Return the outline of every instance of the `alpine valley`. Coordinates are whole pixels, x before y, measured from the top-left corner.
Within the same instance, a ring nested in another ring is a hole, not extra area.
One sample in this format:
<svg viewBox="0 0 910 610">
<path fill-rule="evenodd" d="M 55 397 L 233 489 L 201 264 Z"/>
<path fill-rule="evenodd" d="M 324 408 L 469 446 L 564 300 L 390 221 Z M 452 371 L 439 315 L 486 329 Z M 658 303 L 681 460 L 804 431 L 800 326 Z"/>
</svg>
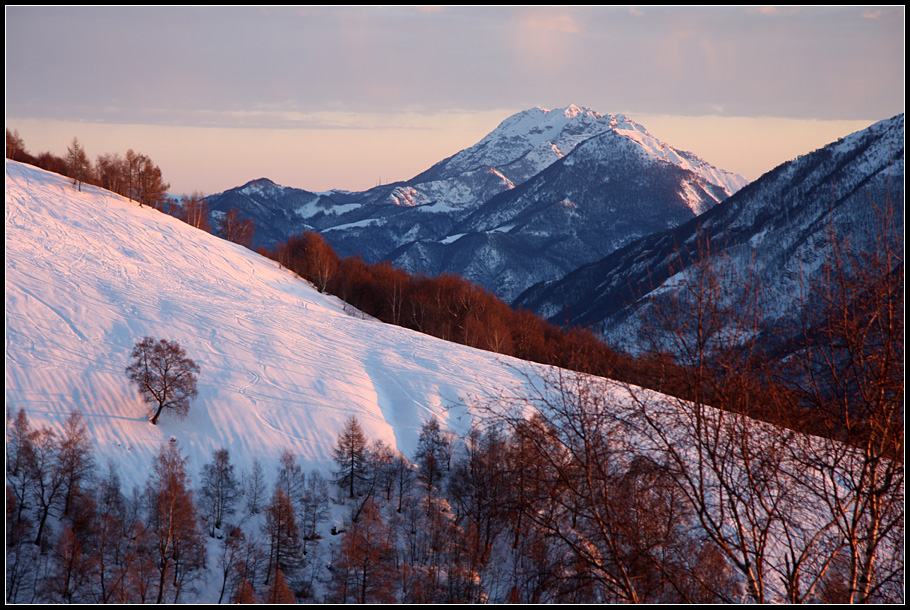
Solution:
<svg viewBox="0 0 910 610">
<path fill-rule="evenodd" d="M 441 161 L 410 180 L 378 186 L 363 192 L 334 191 L 318 193 L 278 185 L 264 178 L 207 198 L 214 220 L 233 207 L 256 223 L 255 245 L 270 248 L 305 230 L 320 232 L 341 256 L 360 255 L 366 262 L 388 261 L 406 271 L 434 275 L 450 273 L 470 279 L 510 302 L 527 288 L 541 281 L 556 280 L 584 264 L 591 263 L 640 238 L 680 225 L 707 211 L 747 184 L 745 178 L 717 168 L 688 152 L 675 149 L 626 116 L 600 113 L 573 105 L 559 110 L 534 108 L 511 116 L 475 145 Z"/>
</svg>

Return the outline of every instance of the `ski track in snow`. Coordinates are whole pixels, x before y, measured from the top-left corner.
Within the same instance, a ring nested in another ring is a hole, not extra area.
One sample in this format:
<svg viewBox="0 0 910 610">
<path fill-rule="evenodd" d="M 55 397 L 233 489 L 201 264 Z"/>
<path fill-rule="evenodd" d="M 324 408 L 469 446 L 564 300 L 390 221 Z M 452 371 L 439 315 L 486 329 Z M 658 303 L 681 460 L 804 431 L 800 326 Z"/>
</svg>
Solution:
<svg viewBox="0 0 910 610">
<path fill-rule="evenodd" d="M 89 185 L 77 192 L 67 178 L 7 160 L 6 169 L 6 413 L 24 408 L 33 425 L 59 429 L 68 413 L 79 408 L 89 425 L 100 469 L 113 459 L 127 488 L 143 484 L 159 445 L 176 436 L 188 460 L 193 477 L 216 449 L 227 448 L 236 467 L 246 470 L 257 457 L 269 476 L 283 449 L 295 451 L 303 467 L 329 469 L 336 438 L 349 416 L 356 416 L 370 439 L 380 439 L 412 458 L 421 425 L 433 415 L 457 434 L 467 431 L 470 423 L 464 404 L 526 383 L 520 372 L 526 363 L 447 342 L 351 314 L 348 307 L 249 250 L 197 230 L 169 216 Z M 134 342 L 146 335 L 177 341 L 200 367 L 199 394 L 184 420 L 165 413 L 156 427 L 147 422 L 146 408 L 124 373 Z"/>
</svg>

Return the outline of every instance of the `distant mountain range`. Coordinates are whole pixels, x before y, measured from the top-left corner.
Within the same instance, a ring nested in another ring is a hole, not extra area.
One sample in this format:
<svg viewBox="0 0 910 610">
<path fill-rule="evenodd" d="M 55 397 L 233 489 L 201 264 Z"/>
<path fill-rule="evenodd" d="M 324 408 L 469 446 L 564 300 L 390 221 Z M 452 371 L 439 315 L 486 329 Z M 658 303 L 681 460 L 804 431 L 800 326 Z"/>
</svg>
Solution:
<svg viewBox="0 0 910 610">
<path fill-rule="evenodd" d="M 720 204 L 678 227 L 649 235 L 631 243 L 596 262 L 581 267 L 561 279 L 536 285 L 518 297 L 514 305 L 530 309 L 557 323 L 595 328 L 614 345 L 636 352 L 639 344 L 638 330 L 648 318 L 648 308 L 681 283 L 692 279 L 696 262 L 710 259 L 736 271 L 743 282 L 728 281 L 727 292 L 742 294 L 746 284 L 760 286 L 765 329 L 800 314 L 800 309 L 807 300 L 806 287 L 817 283 L 834 241 L 853 252 L 875 252 L 883 238 L 880 222 L 882 212 L 896 215 L 885 220 L 896 224 L 903 252 L 904 122 L 903 113 L 777 167 Z"/>
<path fill-rule="evenodd" d="M 319 231 L 342 256 L 361 255 L 368 263 L 386 260 L 412 273 L 455 273 L 476 282 L 509 301 L 537 282 L 558 279 L 581 265 L 593 262 L 641 237 L 679 225 L 716 205 L 748 183 L 743 177 L 714 167 L 694 155 L 655 139 L 646 129 L 623 115 L 602 115 L 590 109 L 571 106 L 557 110 L 534 108 L 511 116 L 475 145 L 441 161 L 410 180 L 379 186 L 363 192 L 333 191 L 318 193 L 280 186 L 264 178 L 207 198 L 214 218 L 234 207 L 257 223 L 256 246 L 272 247 L 305 230 Z"/>
</svg>

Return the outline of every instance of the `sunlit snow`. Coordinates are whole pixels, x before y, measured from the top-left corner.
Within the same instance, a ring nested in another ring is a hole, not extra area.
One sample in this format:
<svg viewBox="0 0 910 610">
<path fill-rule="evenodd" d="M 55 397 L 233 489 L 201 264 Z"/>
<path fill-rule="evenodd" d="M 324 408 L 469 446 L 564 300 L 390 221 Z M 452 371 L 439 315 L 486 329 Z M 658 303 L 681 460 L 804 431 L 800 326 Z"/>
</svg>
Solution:
<svg viewBox="0 0 910 610">
<path fill-rule="evenodd" d="M 323 295 L 288 271 L 246 249 L 197 230 L 176 219 L 89 185 L 78 193 L 66 178 L 7 160 L 6 195 L 6 413 L 23 408 L 34 425 L 59 426 L 68 413 L 79 408 L 89 424 L 99 463 L 114 459 L 127 486 L 143 483 L 159 444 L 175 436 L 190 459 L 191 473 L 210 460 L 212 451 L 224 446 L 242 469 L 258 456 L 269 473 L 284 448 L 294 451 L 305 467 L 329 467 L 337 435 L 348 416 L 356 415 L 370 438 L 384 440 L 411 458 L 421 424 L 434 415 L 459 434 L 467 430 L 470 420 L 462 403 L 523 382 L 523 363 L 371 320 L 332 297 Z M 199 395 L 184 420 L 165 413 L 157 427 L 149 423 L 143 404 L 124 373 L 133 344 L 145 334 L 178 342 L 200 366 Z"/>
</svg>

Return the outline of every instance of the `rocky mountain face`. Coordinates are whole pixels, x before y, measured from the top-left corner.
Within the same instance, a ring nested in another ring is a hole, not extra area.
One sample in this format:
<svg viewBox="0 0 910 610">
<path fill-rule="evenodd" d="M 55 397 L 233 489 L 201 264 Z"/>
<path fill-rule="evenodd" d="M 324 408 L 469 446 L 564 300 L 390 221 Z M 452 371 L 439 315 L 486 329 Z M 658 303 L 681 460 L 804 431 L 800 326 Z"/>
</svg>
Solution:
<svg viewBox="0 0 910 610">
<path fill-rule="evenodd" d="M 825 264 L 834 252 L 871 253 L 882 250 L 888 223 L 891 235 L 899 235 L 898 252 L 903 249 L 904 117 L 900 114 L 777 167 L 720 204 L 680 226 L 640 238 L 596 262 L 579 268 L 558 281 L 538 284 L 516 298 L 515 305 L 531 309 L 555 322 L 598 329 L 612 344 L 634 352 L 639 342 L 638 332 L 647 322 L 648 310 L 680 286 L 696 281 L 700 262 L 709 261 L 721 279 L 725 298 L 740 303 L 745 290 L 757 286 L 765 328 L 800 315 L 800 308 L 810 301 L 808 286 L 818 286 Z"/>
<path fill-rule="evenodd" d="M 571 106 L 558 110 L 532 109 L 513 115 L 475 145 L 441 161 L 408 181 L 379 186 L 360 193 L 341 191 L 318 193 L 278 186 L 264 178 L 207 198 L 215 218 L 234 206 L 257 223 L 256 245 L 271 247 L 304 230 L 319 231 L 342 256 L 360 255 L 368 262 L 386 260 L 412 273 L 456 273 L 481 284 L 508 301 L 536 282 L 556 279 L 645 235 L 681 224 L 717 204 L 747 183 L 742 177 L 716 168 L 688 152 L 679 151 L 651 136 L 644 128 L 623 115 L 600 115 L 592 110 Z"/>
</svg>

